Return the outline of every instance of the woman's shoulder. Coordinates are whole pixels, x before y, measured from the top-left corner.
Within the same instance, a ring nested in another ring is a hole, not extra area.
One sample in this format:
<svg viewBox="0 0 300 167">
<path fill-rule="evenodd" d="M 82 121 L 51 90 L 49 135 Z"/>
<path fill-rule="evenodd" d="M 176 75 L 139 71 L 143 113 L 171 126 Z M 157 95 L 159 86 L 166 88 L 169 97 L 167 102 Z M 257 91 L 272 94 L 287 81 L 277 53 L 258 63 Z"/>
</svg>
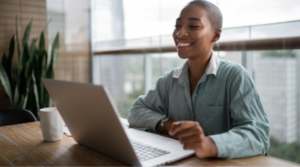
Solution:
<svg viewBox="0 0 300 167">
<path fill-rule="evenodd" d="M 238 75 L 241 74 L 249 76 L 248 71 L 241 65 L 237 63 L 225 60 L 220 60 L 220 64 L 219 68 L 218 73 L 219 74 L 223 76 L 233 76 L 233 77 Z"/>
<path fill-rule="evenodd" d="M 166 72 L 161 76 L 157 79 L 156 84 L 157 88 L 158 87 L 164 86 L 162 87 L 170 86 L 170 84 L 172 84 L 174 80 L 174 76 L 180 69 L 180 67 L 178 67 Z"/>
<path fill-rule="evenodd" d="M 164 73 L 164 75 L 160 77 L 168 80 L 169 80 L 173 78 L 174 78 L 175 74 L 176 74 L 180 71 L 178 70 L 181 70 L 182 67 L 179 67 L 175 68 Z"/>
</svg>

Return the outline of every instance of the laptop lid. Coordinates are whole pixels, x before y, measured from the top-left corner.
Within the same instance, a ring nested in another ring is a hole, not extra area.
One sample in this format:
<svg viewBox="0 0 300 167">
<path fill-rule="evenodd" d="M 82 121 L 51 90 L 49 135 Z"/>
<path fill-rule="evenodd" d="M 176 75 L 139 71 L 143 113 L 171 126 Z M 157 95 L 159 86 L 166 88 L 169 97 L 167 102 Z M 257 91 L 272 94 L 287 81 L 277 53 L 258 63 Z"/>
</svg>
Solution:
<svg viewBox="0 0 300 167">
<path fill-rule="evenodd" d="M 70 82 L 47 79 L 41 79 L 55 105 L 69 129 L 75 141 L 82 145 L 115 159 L 125 164 L 137 166 L 141 165 L 120 122 L 118 118 L 118 110 L 112 101 L 109 93 L 105 87 L 88 84 Z"/>
</svg>

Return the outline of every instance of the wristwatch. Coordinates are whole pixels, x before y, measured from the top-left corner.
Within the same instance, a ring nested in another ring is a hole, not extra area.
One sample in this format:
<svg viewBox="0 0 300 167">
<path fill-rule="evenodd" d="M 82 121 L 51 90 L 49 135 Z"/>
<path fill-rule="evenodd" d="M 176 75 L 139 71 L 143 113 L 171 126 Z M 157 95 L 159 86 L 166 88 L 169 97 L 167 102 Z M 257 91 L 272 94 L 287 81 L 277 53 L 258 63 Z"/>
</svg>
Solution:
<svg viewBox="0 0 300 167">
<path fill-rule="evenodd" d="M 165 132 L 166 134 L 166 130 L 164 128 L 164 123 L 168 121 L 170 119 L 166 117 L 164 117 L 161 121 L 161 123 L 160 124 L 164 134 Z"/>
</svg>

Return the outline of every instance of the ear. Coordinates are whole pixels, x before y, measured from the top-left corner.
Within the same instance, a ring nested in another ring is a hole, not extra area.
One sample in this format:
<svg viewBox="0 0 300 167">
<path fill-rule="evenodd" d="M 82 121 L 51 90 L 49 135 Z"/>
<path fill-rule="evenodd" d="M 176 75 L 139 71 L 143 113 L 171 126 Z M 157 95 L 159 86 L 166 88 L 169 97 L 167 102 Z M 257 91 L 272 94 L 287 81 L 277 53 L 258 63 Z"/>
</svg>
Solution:
<svg viewBox="0 0 300 167">
<path fill-rule="evenodd" d="M 219 40 L 221 35 L 222 30 L 220 29 L 218 29 L 214 31 L 214 35 L 212 41 L 213 42 L 215 42 Z"/>
</svg>

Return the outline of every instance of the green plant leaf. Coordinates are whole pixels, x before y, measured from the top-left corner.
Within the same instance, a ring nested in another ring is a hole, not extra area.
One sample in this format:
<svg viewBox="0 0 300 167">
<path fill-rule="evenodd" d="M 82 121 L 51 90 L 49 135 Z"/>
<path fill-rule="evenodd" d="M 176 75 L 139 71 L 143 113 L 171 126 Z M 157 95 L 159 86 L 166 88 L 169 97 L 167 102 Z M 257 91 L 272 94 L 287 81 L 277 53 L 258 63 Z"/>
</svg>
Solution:
<svg viewBox="0 0 300 167">
<path fill-rule="evenodd" d="M 37 39 L 32 39 L 30 50 L 30 56 L 31 56 L 35 55 L 36 51 L 36 43 Z"/>
<path fill-rule="evenodd" d="M 44 102 L 45 93 L 44 92 L 44 87 L 42 82 L 40 82 L 39 92 L 40 94 L 40 107 L 43 108 L 45 107 Z"/>
<path fill-rule="evenodd" d="M 19 95 L 18 86 L 15 87 L 14 96 L 14 106 L 13 104 L 14 108 L 16 108 L 18 107 L 19 99 L 20 98 Z"/>
<path fill-rule="evenodd" d="M 22 109 L 25 109 L 27 105 L 28 98 L 30 85 L 32 84 L 30 84 L 31 82 L 31 75 L 28 79 L 26 86 L 26 90 L 24 100 L 24 102 L 22 106 Z"/>
<path fill-rule="evenodd" d="M 15 25 L 16 29 L 16 36 L 17 44 L 18 56 L 20 56 L 20 51 L 21 53 L 20 48 L 19 39 L 18 35 L 18 31 L 17 24 L 18 16 L 16 16 L 16 21 Z M 19 59 L 21 58 L 19 57 L 18 57 Z"/>
<path fill-rule="evenodd" d="M 25 73 L 25 68 L 21 68 L 19 63 L 19 71 L 20 69 L 19 78 L 18 84 L 19 86 L 19 93 L 22 94 L 26 94 L 26 87 L 28 79 L 29 76 L 26 76 Z"/>
<path fill-rule="evenodd" d="M 35 76 L 38 82 L 39 80 L 39 83 L 43 73 L 44 58 L 44 54 L 45 50 L 40 51 L 42 52 L 38 51 L 41 49 L 40 48 L 36 49 L 35 60 Z M 39 84 L 37 84 L 38 88 L 40 87 Z M 45 49 L 44 47 L 43 49 Z"/>
<path fill-rule="evenodd" d="M 13 55 L 14 54 L 15 40 L 15 35 L 13 35 L 12 39 L 11 39 L 9 47 L 8 62 L 11 66 L 12 63 Z"/>
<path fill-rule="evenodd" d="M 23 109 L 24 98 L 24 94 L 23 96 L 22 94 L 20 102 L 18 106 L 19 109 Z"/>
<path fill-rule="evenodd" d="M 26 67 L 26 64 L 29 59 L 30 59 L 29 44 L 27 43 L 25 44 L 24 44 L 22 49 L 24 49 L 23 52 L 23 59 L 22 64 L 23 68 Z"/>
<path fill-rule="evenodd" d="M 0 78 L 2 85 L 3 85 L 6 92 L 9 97 L 11 104 L 13 104 L 13 102 L 11 88 L 7 75 L 2 65 L 0 65 Z"/>
<path fill-rule="evenodd" d="M 11 81 L 10 82 L 11 84 L 11 88 L 17 87 L 16 86 L 15 73 L 16 69 L 15 71 L 14 66 L 12 62 L 11 67 L 11 72 L 10 77 L 11 75 Z M 15 90 L 12 89 L 12 96 L 13 94 L 15 98 Z"/>
<path fill-rule="evenodd" d="M 11 73 L 11 64 L 10 64 L 8 59 L 5 53 L 4 52 L 2 59 L 2 65 L 5 71 L 5 72 L 8 79 L 9 84 L 10 82 L 11 88 L 13 88 L 13 84 L 14 84 L 12 80 Z M 14 90 L 11 89 L 11 92 L 12 98 L 13 100 Z M 13 101 L 11 102 L 12 104 L 13 106 Z"/>
<path fill-rule="evenodd" d="M 53 43 L 51 58 L 52 58 L 52 69 L 54 72 L 56 61 L 58 56 L 59 46 L 59 34 L 58 32 Z"/>
<path fill-rule="evenodd" d="M 42 99 L 40 90 L 41 80 L 41 76 L 42 66 L 41 66 L 43 61 L 40 59 L 43 58 L 43 55 L 38 56 L 36 53 L 34 60 L 35 61 L 34 66 L 34 71 L 35 83 L 38 91 L 39 105 L 40 106 L 42 105 L 41 100 Z"/>
<path fill-rule="evenodd" d="M 15 83 L 18 84 L 19 82 L 20 70 L 17 65 L 16 61 L 14 59 L 14 68 L 16 72 L 15 74 L 16 74 L 15 78 L 16 76 L 16 80 Z"/>
<path fill-rule="evenodd" d="M 32 71 L 37 65 L 37 63 L 33 60 L 35 59 L 36 47 L 36 39 L 32 39 L 31 48 L 30 47 L 30 52 L 31 56 L 30 54 L 29 58 L 26 63 L 25 70 L 25 74 L 26 76 L 30 76 L 32 72 Z"/>
<path fill-rule="evenodd" d="M 50 43 L 48 46 L 48 53 L 46 57 L 46 70 L 47 72 L 50 67 L 51 62 L 52 58 L 51 59 L 52 46 Z"/>
<path fill-rule="evenodd" d="M 34 67 L 35 67 L 35 62 L 34 61 L 35 57 L 34 56 L 30 56 L 29 60 L 26 62 L 25 71 L 25 76 L 30 76 L 32 72 Z"/>
<path fill-rule="evenodd" d="M 28 45 L 29 41 L 30 34 L 32 23 L 32 18 L 31 20 L 27 26 L 25 32 L 24 31 L 23 42 L 22 41 L 23 48 L 25 45 L 30 46 Z"/>
<path fill-rule="evenodd" d="M 24 53 L 23 54 L 22 66 L 24 67 L 26 66 L 26 62 L 28 61 L 30 56 L 29 49 L 29 40 L 30 34 L 32 23 L 32 18 L 31 20 L 27 26 L 25 31 L 24 34 L 22 44 L 22 48 Z"/>
<path fill-rule="evenodd" d="M 36 83 L 36 79 L 33 71 L 32 75 L 33 85 L 33 91 L 35 99 L 35 106 L 36 104 L 37 113 L 36 114 L 39 119 L 39 112 L 38 112 L 40 108 L 39 104 L 38 89 Z"/>
<path fill-rule="evenodd" d="M 9 47 L 9 52 L 7 60 L 6 71 L 9 81 L 11 85 L 12 90 L 10 91 L 12 91 L 12 95 L 14 95 L 15 90 L 13 89 L 15 86 L 14 76 L 13 71 L 13 65 L 12 61 L 14 52 L 15 42 L 15 35 L 13 35 L 13 37 L 11 39 Z"/>
<path fill-rule="evenodd" d="M 8 62 L 6 54 L 4 53 L 2 57 L 2 65 L 4 69 L 6 72 L 7 74 L 8 70 L 7 67 L 8 69 Z"/>
<path fill-rule="evenodd" d="M 7 82 L 10 86 L 10 94 L 11 94 L 10 98 L 12 106 L 14 106 L 13 101 L 14 90 L 12 90 L 13 88 L 13 84 L 11 76 L 11 68 L 5 53 L 4 54 L 2 58 L 2 66 L 4 70 L 6 76 L 2 76 L 5 77 L 9 80 Z M 0 74 L 0 75 L 4 75 L 5 74 Z"/>
<path fill-rule="evenodd" d="M 24 51 L 23 53 L 23 47 L 21 51 L 20 52 L 19 57 L 19 61 L 18 65 L 20 66 L 18 66 L 21 71 L 23 59 L 23 55 Z"/>
<path fill-rule="evenodd" d="M 44 49 L 42 57 L 40 58 L 40 62 L 42 62 L 41 65 L 41 78 L 44 78 L 45 76 L 46 67 L 47 61 L 47 53 Z"/>
<path fill-rule="evenodd" d="M 53 78 L 55 65 L 58 56 L 59 42 L 59 34 L 58 32 L 51 47 L 51 45 L 48 49 L 49 53 L 47 54 L 45 43 L 45 30 L 40 33 L 39 42 L 37 48 L 37 39 L 33 39 L 30 46 L 29 41 L 30 33 L 32 26 L 32 21 L 31 19 L 25 30 L 22 41 L 19 41 L 18 26 L 18 16 L 16 16 L 16 30 L 15 34 L 11 40 L 10 45 L 9 55 L 4 57 L 2 63 L 4 64 L 1 68 L 1 73 L 7 74 L 5 75 L 1 75 L 1 80 L 5 80 L 5 84 L 8 85 L 10 84 L 10 88 L 8 93 L 11 101 L 14 106 L 20 108 L 25 108 L 31 110 L 35 116 L 39 117 L 39 108 L 45 105 L 47 106 L 51 105 L 51 100 L 46 90 L 41 82 L 42 77 L 47 77 Z M 15 42 L 17 43 L 18 55 L 18 61 L 13 60 L 14 48 Z M 10 68 L 5 68 L 8 66 Z M 12 79 L 10 82 L 10 78 Z"/>
<path fill-rule="evenodd" d="M 42 31 L 40 35 L 39 42 L 39 53 L 42 54 L 44 52 L 45 48 L 45 42 L 44 31 Z"/>
</svg>

